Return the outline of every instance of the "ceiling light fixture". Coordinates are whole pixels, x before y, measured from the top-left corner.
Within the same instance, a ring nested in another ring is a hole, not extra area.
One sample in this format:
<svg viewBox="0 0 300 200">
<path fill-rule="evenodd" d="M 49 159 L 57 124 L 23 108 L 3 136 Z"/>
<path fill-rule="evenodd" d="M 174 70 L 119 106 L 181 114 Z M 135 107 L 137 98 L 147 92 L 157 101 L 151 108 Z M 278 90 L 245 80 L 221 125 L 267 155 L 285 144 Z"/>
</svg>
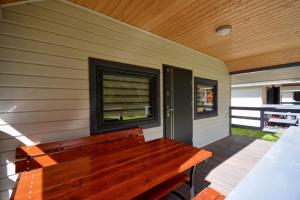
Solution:
<svg viewBox="0 0 300 200">
<path fill-rule="evenodd" d="M 216 27 L 216 31 L 217 35 L 222 36 L 228 35 L 232 30 L 232 26 L 230 25 L 223 25 L 221 26 L 217 28 Z"/>
</svg>

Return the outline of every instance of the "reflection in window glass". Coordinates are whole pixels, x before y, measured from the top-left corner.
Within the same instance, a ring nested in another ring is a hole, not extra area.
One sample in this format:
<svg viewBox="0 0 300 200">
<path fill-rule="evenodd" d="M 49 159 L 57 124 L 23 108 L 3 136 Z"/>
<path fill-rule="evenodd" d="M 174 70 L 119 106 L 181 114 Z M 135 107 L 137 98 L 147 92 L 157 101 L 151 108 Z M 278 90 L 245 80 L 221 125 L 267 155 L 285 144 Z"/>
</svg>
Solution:
<svg viewBox="0 0 300 200">
<path fill-rule="evenodd" d="M 212 80 L 198 77 L 194 77 L 194 100 L 195 98 L 194 107 L 194 117 L 195 119 L 199 119 L 209 117 L 213 117 L 218 115 L 217 94 L 218 82 L 217 80 Z"/>
<path fill-rule="evenodd" d="M 212 86 L 199 84 L 198 86 L 197 84 L 197 98 L 198 96 L 197 103 L 197 112 L 199 112 L 212 111 L 214 106 L 214 95 L 213 88 Z"/>
<path fill-rule="evenodd" d="M 151 94 L 151 79 L 144 77 L 136 77 L 121 75 L 103 74 L 103 118 L 104 122 L 116 121 L 143 120 L 147 119 L 152 117 Z"/>
<path fill-rule="evenodd" d="M 145 128 L 160 126 L 160 70 L 156 69 L 123 63 L 111 61 L 92 58 L 89 58 L 89 73 L 90 117 L 90 128 L 91 134 L 99 134 L 107 132 L 138 127 Z"/>
</svg>

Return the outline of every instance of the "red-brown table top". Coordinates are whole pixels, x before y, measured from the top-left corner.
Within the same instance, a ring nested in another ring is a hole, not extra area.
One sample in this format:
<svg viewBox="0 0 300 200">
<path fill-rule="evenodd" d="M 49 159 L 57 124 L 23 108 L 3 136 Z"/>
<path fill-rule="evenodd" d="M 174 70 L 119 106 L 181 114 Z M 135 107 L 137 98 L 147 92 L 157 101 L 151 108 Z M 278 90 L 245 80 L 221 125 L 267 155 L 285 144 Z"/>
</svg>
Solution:
<svg viewBox="0 0 300 200">
<path fill-rule="evenodd" d="M 21 173 L 15 190 L 13 199 L 19 200 L 34 199 L 34 200 L 47 199 L 127 199 L 131 199 L 174 176 L 183 172 L 213 155 L 209 151 L 203 150 L 169 139 L 158 139 L 149 142 L 143 143 L 124 149 L 112 152 L 85 156 L 74 160 L 43 168 Z"/>
</svg>

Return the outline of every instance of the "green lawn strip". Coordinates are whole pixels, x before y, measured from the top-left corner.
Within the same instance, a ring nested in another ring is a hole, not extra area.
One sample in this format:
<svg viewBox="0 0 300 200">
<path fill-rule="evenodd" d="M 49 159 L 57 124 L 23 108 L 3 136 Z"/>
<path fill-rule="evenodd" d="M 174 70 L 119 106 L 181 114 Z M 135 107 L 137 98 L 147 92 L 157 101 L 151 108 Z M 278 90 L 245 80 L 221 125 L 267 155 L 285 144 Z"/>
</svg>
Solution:
<svg viewBox="0 0 300 200">
<path fill-rule="evenodd" d="M 240 128 L 232 128 L 232 133 L 233 135 L 244 136 L 253 138 L 260 139 L 268 141 L 275 142 L 279 139 L 282 134 L 281 133 L 277 133 L 267 132 L 259 130 L 255 130 Z"/>
</svg>

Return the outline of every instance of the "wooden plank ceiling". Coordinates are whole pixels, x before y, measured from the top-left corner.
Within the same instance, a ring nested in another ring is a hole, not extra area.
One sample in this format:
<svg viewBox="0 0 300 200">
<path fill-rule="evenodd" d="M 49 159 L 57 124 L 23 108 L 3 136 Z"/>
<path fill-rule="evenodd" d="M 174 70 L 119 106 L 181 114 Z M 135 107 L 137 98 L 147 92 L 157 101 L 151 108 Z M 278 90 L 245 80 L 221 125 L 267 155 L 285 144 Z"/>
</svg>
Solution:
<svg viewBox="0 0 300 200">
<path fill-rule="evenodd" d="M 183 45 L 190 48 L 220 59 L 224 61 L 231 72 L 242 70 L 300 61 L 300 0 L 69 0 L 72 2 L 101 13 L 126 23 Z M 229 35 L 221 37 L 215 33 L 215 29 L 222 25 L 232 25 L 233 30 Z"/>
</svg>

